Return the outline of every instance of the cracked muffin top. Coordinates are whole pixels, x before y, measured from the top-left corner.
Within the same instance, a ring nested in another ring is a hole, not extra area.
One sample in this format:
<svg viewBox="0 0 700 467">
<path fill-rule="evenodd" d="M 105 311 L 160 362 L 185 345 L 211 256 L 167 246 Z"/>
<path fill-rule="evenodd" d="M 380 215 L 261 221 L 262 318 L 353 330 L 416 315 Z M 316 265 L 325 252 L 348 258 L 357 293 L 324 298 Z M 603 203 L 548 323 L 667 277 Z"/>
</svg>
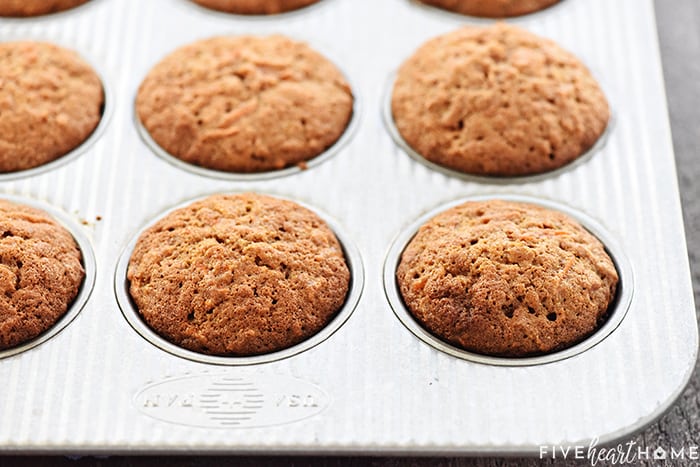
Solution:
<svg viewBox="0 0 700 467">
<path fill-rule="evenodd" d="M 589 336 L 607 319 L 609 305 L 614 299 L 619 275 L 600 241 L 574 220 L 562 213 L 526 203 L 491 200 L 468 202 L 440 213 L 422 226 L 403 252 L 396 274 L 401 295 L 411 314 L 431 333 L 454 345 L 470 351 L 495 356 L 522 357 L 542 354 L 566 348 Z"/>
<path fill-rule="evenodd" d="M 0 0 L 0 16 L 17 17 L 26 17 L 43 15 L 62 11 L 73 8 L 86 2 L 89 0 Z"/>
<path fill-rule="evenodd" d="M 523 15 L 535 12 L 541 10 L 561 1 L 559 0 L 419 0 L 423 3 L 465 15 L 494 18 L 503 18 Z"/>
<path fill-rule="evenodd" d="M 486 27 L 466 27 L 431 40 L 418 49 L 399 69 L 393 90 L 391 105 L 396 127 L 406 143 L 427 160 L 448 168 L 470 174 L 493 176 L 523 176 L 551 171 L 573 161 L 593 146 L 605 130 L 610 116 L 607 100 L 595 79 L 577 58 L 554 43 L 519 28 L 501 23 Z"/>
<path fill-rule="evenodd" d="M 264 15 L 277 14 L 302 8 L 318 2 L 320 0 L 192 0 L 196 3 L 204 7 L 228 13 L 258 15 Z"/>
<path fill-rule="evenodd" d="M 72 235 L 45 212 L 31 207 L 0 199 L 0 349 L 15 347 L 38 336 L 56 323 L 66 312 L 78 293 L 85 275 L 81 261 L 82 255 Z"/>
<path fill-rule="evenodd" d="M 303 341 L 323 328 L 343 305 L 349 287 L 350 275 L 341 246 L 330 228 L 313 212 L 293 202 L 262 195 L 248 193 L 233 195 L 215 195 L 173 211 L 145 231 L 138 240 L 129 262 L 128 275 L 131 296 L 144 320 L 158 334 L 181 347 L 201 353 L 235 356 L 255 355 L 283 349 Z"/>
<path fill-rule="evenodd" d="M 344 132 L 352 116 L 353 98 L 351 90 L 340 71 L 330 62 L 305 44 L 280 36 L 238 36 L 207 39 L 182 47 L 165 58 L 151 70 L 139 89 L 136 106 L 141 123 L 158 145 L 172 155 L 186 162 L 215 170 L 246 173 L 276 170 L 295 165 L 301 165 L 322 153 L 336 142 Z"/>
<path fill-rule="evenodd" d="M 102 83 L 96 72 L 73 51 L 49 43 L 28 41 L 0 43 L 0 136 L 0 172 L 12 172 L 36 167 L 64 156 L 84 142 L 93 132 L 101 119 L 104 100 Z"/>
</svg>

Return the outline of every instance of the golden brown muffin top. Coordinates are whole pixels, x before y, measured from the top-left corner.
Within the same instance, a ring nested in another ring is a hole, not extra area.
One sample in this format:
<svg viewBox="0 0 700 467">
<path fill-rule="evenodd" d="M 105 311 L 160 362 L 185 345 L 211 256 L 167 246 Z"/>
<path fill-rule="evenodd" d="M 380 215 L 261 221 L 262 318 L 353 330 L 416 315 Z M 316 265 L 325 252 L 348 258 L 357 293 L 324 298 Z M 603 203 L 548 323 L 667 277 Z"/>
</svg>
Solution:
<svg viewBox="0 0 700 467">
<path fill-rule="evenodd" d="M 551 352 L 571 346 L 594 332 L 607 318 L 609 307 L 615 296 L 618 277 L 614 264 L 601 243 L 578 223 L 565 214 L 530 204 L 496 200 L 467 202 L 442 212 L 424 224 L 403 252 L 396 275 L 403 301 L 417 320 L 432 333 L 452 344 L 474 352 L 498 356 L 522 357 Z"/>
<path fill-rule="evenodd" d="M 131 294 L 142 316 L 152 329 L 175 344 L 197 352 L 220 355 L 254 355 L 283 349 L 303 341 L 323 328 L 343 305 L 349 286 L 350 275 L 341 246 L 330 228 L 313 212 L 293 202 L 256 194 L 247 193 L 235 195 L 215 195 L 176 210 L 157 222 L 140 236 L 131 257 L 128 270 Z"/>
<path fill-rule="evenodd" d="M 202 6 L 212 9 L 228 13 L 240 14 L 263 15 L 277 14 L 302 8 L 318 2 L 320 0 L 192 0 Z"/>
<path fill-rule="evenodd" d="M 518 16 L 535 12 L 546 8 L 559 2 L 561 0 L 420 0 L 421 2 L 447 10 L 466 15 L 482 17 L 497 18 L 502 18 Z"/>
<path fill-rule="evenodd" d="M 104 102 L 104 96 L 102 84 L 96 72 L 73 51 L 52 44 L 40 42 L 0 42 L 0 135 L 0 172 L 12 172 L 39 166 L 63 156 L 84 142 L 93 132 L 101 119 Z"/>
<path fill-rule="evenodd" d="M 0 0 L 0 16 L 19 17 L 27 17 L 43 15 L 62 11 L 73 8 L 86 2 L 89 0 Z"/>
<path fill-rule="evenodd" d="M 330 62 L 305 44 L 280 36 L 242 36 L 238 37 L 218 37 L 197 42 L 178 49 L 164 59 L 151 70 L 139 89 L 136 109 L 143 125 L 157 143 L 166 151 L 181 160 L 207 168 L 232 172 L 257 172 L 275 170 L 302 163 L 317 156 L 333 145 L 346 129 L 352 115 L 353 97 L 349 86 L 339 70 Z"/>
<path fill-rule="evenodd" d="M 591 148 L 605 130 L 610 114 L 606 98 L 594 78 L 577 58 L 554 43 L 517 27 L 500 23 L 487 27 L 466 27 L 431 40 L 419 48 L 399 69 L 392 95 L 392 113 L 398 130 L 406 142 L 418 153 L 431 162 L 469 174 L 500 176 L 528 175 L 550 171 L 571 162 Z"/>
<path fill-rule="evenodd" d="M 11 348 L 32 339 L 48 329 L 66 312 L 78 293 L 85 274 L 81 263 L 82 255 L 71 234 L 44 211 L 4 200 L 0 200 L 0 349 Z"/>
</svg>

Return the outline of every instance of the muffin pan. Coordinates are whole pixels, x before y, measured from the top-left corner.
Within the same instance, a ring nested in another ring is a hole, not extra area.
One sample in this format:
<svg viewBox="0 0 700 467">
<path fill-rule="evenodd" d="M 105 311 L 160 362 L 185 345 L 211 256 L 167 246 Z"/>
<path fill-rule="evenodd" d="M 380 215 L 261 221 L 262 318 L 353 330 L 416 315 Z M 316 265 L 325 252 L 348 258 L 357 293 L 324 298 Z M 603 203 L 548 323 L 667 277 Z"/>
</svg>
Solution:
<svg viewBox="0 0 700 467">
<path fill-rule="evenodd" d="M 0 41 L 35 35 L 71 48 L 105 66 L 103 80 L 114 84 L 106 103 L 114 102 L 112 116 L 80 158 L 61 159 L 60 164 L 18 179 L 0 179 L 0 193 L 45 200 L 65 215 L 77 238 L 89 237 L 97 259 L 94 290 L 79 317 L 47 342 L 0 360 L 0 378 L 4 383 L 0 401 L 0 446 L 5 452 L 102 453 L 393 453 L 408 454 L 539 453 L 538 445 L 612 443 L 634 433 L 662 414 L 680 394 L 693 371 L 698 345 L 697 328 L 651 0 L 567 0 L 553 8 L 510 21 L 556 41 L 596 71 L 615 110 L 615 127 L 608 130 L 606 144 L 583 163 L 528 180 L 466 179 L 417 163 L 396 145 L 383 123 L 387 78 L 422 42 L 467 23 L 483 24 L 485 20 L 431 12 L 409 0 L 374 1 L 371 16 L 353 0 L 322 0 L 321 6 L 263 19 L 207 12 L 185 0 L 92 0 L 88 5 L 63 14 L 34 19 L 0 21 Z M 346 310 L 327 329 L 287 355 L 232 364 L 187 357 L 136 331 L 140 321 L 124 298 L 124 258 L 136 233 L 167 208 L 204 195 L 237 191 L 252 191 L 290 198 L 328 215 L 353 265 L 353 291 Z M 408 331 L 385 295 L 383 273 L 390 274 L 395 256 L 416 226 L 412 222 L 436 207 L 473 197 L 526 198 L 573 213 L 605 243 L 620 269 L 622 287 L 615 312 L 604 328 L 567 355 L 523 366 L 462 358 L 435 348 Z M 353 91 L 371 111 L 353 114 L 357 133 L 325 161 L 284 177 L 223 179 L 208 173 L 193 173 L 154 155 L 133 124 L 133 96 L 152 65 L 179 46 L 219 34 L 267 34 L 280 33 L 309 42 L 352 77 Z M 398 231 L 404 236 L 391 246 Z"/>
</svg>

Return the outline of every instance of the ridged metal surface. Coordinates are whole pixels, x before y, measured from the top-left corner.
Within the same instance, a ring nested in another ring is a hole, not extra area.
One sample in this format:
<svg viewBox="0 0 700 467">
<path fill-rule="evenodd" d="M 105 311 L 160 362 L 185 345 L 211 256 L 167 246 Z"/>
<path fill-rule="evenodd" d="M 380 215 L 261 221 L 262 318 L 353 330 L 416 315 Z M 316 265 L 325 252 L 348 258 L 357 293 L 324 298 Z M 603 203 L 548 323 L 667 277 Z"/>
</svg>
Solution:
<svg viewBox="0 0 700 467">
<path fill-rule="evenodd" d="M 436 452 L 535 451 L 538 444 L 571 443 L 596 437 L 608 441 L 643 426 L 670 404 L 689 377 L 695 358 L 698 340 L 655 27 L 651 0 L 565 0 L 551 10 L 512 21 L 553 39 L 582 58 L 601 81 L 617 117 L 606 145 L 586 162 L 555 177 L 531 183 L 502 185 L 464 181 L 427 169 L 397 148 L 381 122 L 381 104 L 387 81 L 400 63 L 427 39 L 469 22 L 486 23 L 437 12 L 404 0 L 327 0 L 308 10 L 271 19 L 252 19 L 209 13 L 184 0 L 95 0 L 71 12 L 33 20 L 0 20 L 0 39 L 42 38 L 77 49 L 106 76 L 115 99 L 112 117 L 102 137 L 84 154 L 57 169 L 28 179 L 0 182 L 0 191 L 46 201 L 81 222 L 92 242 L 98 266 L 95 289 L 85 309 L 63 332 L 28 352 L 0 361 L 0 445 L 3 450 L 85 452 L 227 451 L 302 452 Z M 203 194 L 256 189 L 298 199 L 334 217 L 359 247 L 366 271 L 364 292 L 355 313 L 331 338 L 312 349 L 279 362 L 232 368 L 192 362 L 163 352 L 138 335 L 123 318 L 114 295 L 114 272 L 118 257 L 134 233 L 164 209 Z M 517 368 L 488 366 L 456 359 L 421 342 L 398 321 L 384 297 L 381 274 L 385 255 L 394 236 L 421 214 L 450 199 L 492 193 L 508 193 L 553 199 L 595 218 L 622 244 L 635 272 L 635 292 L 630 311 L 618 329 L 600 344 L 573 358 L 541 366 Z M 309 42 L 348 72 L 364 105 L 358 130 L 347 146 L 326 162 L 303 173 L 267 181 L 238 182 L 209 179 L 178 169 L 152 153 L 139 137 L 133 122 L 133 101 L 137 87 L 151 66 L 176 47 L 214 34 L 267 33 L 280 32 Z M 167 422 L 145 414 L 138 395 L 150 385 L 192 375 L 191 393 L 199 396 L 215 378 L 238 378 L 268 389 L 266 394 L 291 423 L 259 428 L 203 428 Z M 301 381 L 328 396 L 327 406 L 311 417 L 297 422 L 285 381 Z"/>
</svg>

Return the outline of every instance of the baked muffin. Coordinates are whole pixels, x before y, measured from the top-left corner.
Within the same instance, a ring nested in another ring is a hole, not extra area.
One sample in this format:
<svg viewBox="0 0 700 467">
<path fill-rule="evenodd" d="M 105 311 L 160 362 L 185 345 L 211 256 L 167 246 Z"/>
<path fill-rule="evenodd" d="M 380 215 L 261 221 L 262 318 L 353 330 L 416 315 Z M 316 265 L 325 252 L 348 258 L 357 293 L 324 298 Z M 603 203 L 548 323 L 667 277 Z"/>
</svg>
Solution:
<svg viewBox="0 0 700 467">
<path fill-rule="evenodd" d="M 192 0 L 196 3 L 204 7 L 228 13 L 255 15 L 264 15 L 277 14 L 302 8 L 318 2 L 320 0 Z"/>
<path fill-rule="evenodd" d="M 140 121 L 156 143 L 170 154 L 186 162 L 215 170 L 244 173 L 270 171 L 301 164 L 321 154 L 338 140 L 345 130 L 352 116 L 353 98 L 351 90 L 340 71 L 330 62 L 305 44 L 278 35 L 265 37 L 250 36 L 218 37 L 193 43 L 177 50 L 164 59 L 151 70 L 138 91 L 136 107 Z"/>
<path fill-rule="evenodd" d="M 78 293 L 85 275 L 81 262 L 82 258 L 80 250 L 70 233 L 44 211 L 0 199 L 0 349 L 11 348 L 35 338 L 55 324 L 66 312 Z"/>
<path fill-rule="evenodd" d="M 614 265 L 601 243 L 578 223 L 565 214 L 529 204 L 497 200 L 468 202 L 442 212 L 424 224 L 404 250 L 396 274 L 399 289 L 408 310 L 431 333 L 455 346 L 474 352 L 495 356 L 518 357 L 532 356 L 560 350 L 575 344 L 591 334 L 605 321 L 616 291 L 618 275 Z"/>
<path fill-rule="evenodd" d="M 62 11 L 73 8 L 86 2 L 89 0 L 0 0 L 0 16 L 17 17 L 27 17 L 43 15 Z"/>
<path fill-rule="evenodd" d="M 497 18 L 513 17 L 535 12 L 541 10 L 561 1 L 559 0 L 418 0 L 423 3 L 461 14 L 480 17 Z"/>
<path fill-rule="evenodd" d="M 100 79 L 93 69 L 74 52 L 49 43 L 37 42 L 8 42 L 0 44 L 0 136 L 0 172 L 14 172 L 39 166 L 64 156 L 84 142 L 93 132 L 101 119 L 104 102 L 104 94 Z"/>
<path fill-rule="evenodd" d="M 181 347 L 205 354 L 244 356 L 271 352 L 295 345 L 321 330 L 343 305 L 349 286 L 350 275 L 341 246 L 332 231 L 317 215 L 293 202 L 249 193 L 233 195 L 215 195 L 174 211 L 146 230 L 138 240 L 129 262 L 128 275 L 130 293 L 143 319 L 158 334 Z"/>
<path fill-rule="evenodd" d="M 518 176 L 536 174 L 553 170 L 571 162 L 589 150 L 603 134 L 610 116 L 607 100 L 596 81 L 578 59 L 552 42 L 514 26 L 500 23 L 487 27 L 468 26 L 429 41 L 401 66 L 394 85 L 391 104 L 393 117 L 399 133 L 410 147 L 427 160 L 442 166 L 469 174 L 493 176 Z"/>
</svg>

